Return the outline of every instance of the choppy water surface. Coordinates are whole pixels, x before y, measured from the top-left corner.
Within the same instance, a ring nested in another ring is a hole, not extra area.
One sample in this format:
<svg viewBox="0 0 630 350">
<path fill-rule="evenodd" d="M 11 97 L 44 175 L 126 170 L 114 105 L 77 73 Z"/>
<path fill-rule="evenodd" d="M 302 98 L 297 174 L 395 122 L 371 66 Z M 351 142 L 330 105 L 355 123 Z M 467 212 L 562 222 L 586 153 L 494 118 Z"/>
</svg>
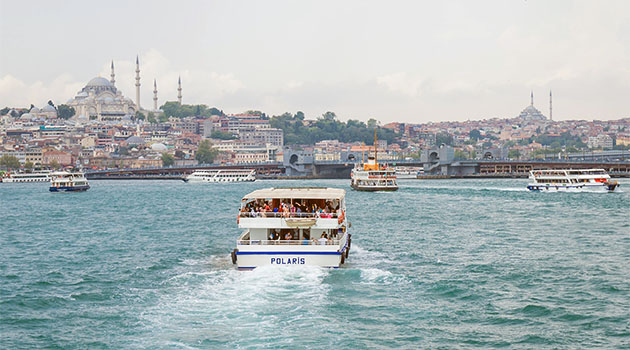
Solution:
<svg viewBox="0 0 630 350">
<path fill-rule="evenodd" d="M 314 182 L 282 181 L 241 184 L 186 184 L 174 181 L 92 181 L 92 189 L 84 193 L 48 193 L 46 184 L 0 184 L 0 348 L 126 349 L 267 348 L 492 348 L 630 348 L 630 182 L 622 182 L 625 193 L 531 193 L 524 190 L 526 180 L 459 180 L 403 181 L 397 193 L 362 193 L 349 190 L 349 181 L 328 180 Z M 239 231 L 236 225 L 237 207 L 242 196 L 256 188 L 291 185 L 321 185 L 345 188 L 348 192 L 348 216 L 352 223 L 353 245 L 348 262 L 343 269 L 329 270 L 312 267 L 270 267 L 242 273 L 234 269 L 229 256 Z"/>
</svg>

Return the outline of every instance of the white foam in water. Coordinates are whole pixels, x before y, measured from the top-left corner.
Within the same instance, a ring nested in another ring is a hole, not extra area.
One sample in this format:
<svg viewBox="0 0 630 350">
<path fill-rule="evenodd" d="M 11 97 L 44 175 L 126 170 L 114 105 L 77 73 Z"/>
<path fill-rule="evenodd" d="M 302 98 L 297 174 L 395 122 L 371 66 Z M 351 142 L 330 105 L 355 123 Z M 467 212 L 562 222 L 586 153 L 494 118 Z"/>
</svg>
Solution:
<svg viewBox="0 0 630 350">
<path fill-rule="evenodd" d="M 365 269 L 361 269 L 361 277 L 365 280 L 371 282 L 373 282 L 377 280 L 381 280 L 386 277 L 391 277 L 392 273 L 391 272 L 375 268 L 369 268 Z"/>
<path fill-rule="evenodd" d="M 313 266 L 265 266 L 249 271 L 238 271 L 230 263 L 230 268 L 198 272 L 188 271 L 170 279 L 165 287 L 156 306 L 142 315 L 146 321 L 147 331 L 155 335 L 159 344 L 168 340 L 179 339 L 190 345 L 204 340 L 217 341 L 239 337 L 252 339 L 270 334 L 278 331 L 278 322 L 286 322 L 291 319 L 298 323 L 307 315 L 317 315 L 321 309 L 331 302 L 330 287 L 322 282 L 331 270 Z M 277 320 L 279 310 L 283 310 L 283 320 Z"/>
</svg>

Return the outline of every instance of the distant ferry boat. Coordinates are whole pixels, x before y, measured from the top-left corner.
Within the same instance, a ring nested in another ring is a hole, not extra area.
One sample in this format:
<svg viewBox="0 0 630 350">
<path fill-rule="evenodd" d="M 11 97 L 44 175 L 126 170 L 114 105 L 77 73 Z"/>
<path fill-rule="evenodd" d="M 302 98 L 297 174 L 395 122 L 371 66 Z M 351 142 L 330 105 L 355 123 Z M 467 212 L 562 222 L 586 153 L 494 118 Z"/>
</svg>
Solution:
<svg viewBox="0 0 630 350">
<path fill-rule="evenodd" d="M 306 187 L 304 188 L 269 188 L 257 190 L 243 197 L 237 221 L 239 228 L 245 229 L 236 242 L 236 247 L 231 254 L 233 263 L 243 270 L 268 265 L 312 265 L 333 268 L 339 268 L 348 257 L 352 238 L 347 231 L 349 224 L 345 214 L 345 190 L 341 189 L 320 187 Z"/>
<path fill-rule="evenodd" d="M 376 131 L 375 129 L 374 152 L 374 156 L 368 155 L 368 163 L 358 164 L 351 170 L 351 187 L 356 190 L 361 191 L 394 191 L 398 190 L 397 179 L 395 169 L 382 167 L 377 163 L 377 140 Z"/>
<path fill-rule="evenodd" d="M 20 172 L 16 173 L 6 173 L 0 180 L 0 182 L 11 183 L 20 183 L 43 182 L 50 182 L 50 171 L 44 171 L 39 171 L 28 173 L 24 173 Z"/>
<path fill-rule="evenodd" d="M 54 172 L 50 174 L 51 184 L 49 190 L 52 192 L 58 192 L 65 191 L 67 192 L 84 191 L 88 190 L 90 187 L 87 180 L 82 172 L 70 172 L 62 171 L 60 172 Z"/>
<path fill-rule="evenodd" d="M 579 169 L 553 170 L 531 170 L 529 177 L 530 182 L 526 187 L 531 191 L 575 192 L 612 192 L 619 187 L 618 181 L 610 181 L 610 176 L 602 169 Z"/>
<path fill-rule="evenodd" d="M 421 167 L 395 167 L 395 172 L 397 180 L 406 179 L 417 179 L 419 175 L 420 176 L 424 174 L 423 168 Z"/>
<path fill-rule="evenodd" d="M 181 179 L 185 182 L 251 182 L 256 180 L 256 174 L 254 169 L 231 169 L 229 170 L 197 170 Z"/>
</svg>

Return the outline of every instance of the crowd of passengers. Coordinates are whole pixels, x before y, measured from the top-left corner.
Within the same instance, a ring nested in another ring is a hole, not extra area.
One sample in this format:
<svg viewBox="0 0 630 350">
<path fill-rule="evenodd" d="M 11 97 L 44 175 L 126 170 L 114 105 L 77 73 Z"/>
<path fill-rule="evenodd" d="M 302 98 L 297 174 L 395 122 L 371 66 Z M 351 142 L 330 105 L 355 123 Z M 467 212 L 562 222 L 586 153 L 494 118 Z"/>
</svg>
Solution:
<svg viewBox="0 0 630 350">
<path fill-rule="evenodd" d="M 274 205 L 272 200 L 266 200 L 260 199 L 248 203 L 241 208 L 241 217 L 276 217 L 295 218 L 306 217 L 329 218 L 337 218 L 340 213 L 339 204 L 334 204 L 331 200 L 322 205 L 315 203 L 308 203 L 308 201 L 292 201 L 287 200 L 279 201 L 277 205 Z"/>
<path fill-rule="evenodd" d="M 313 237 L 313 239 L 310 238 L 310 232 L 303 232 L 303 237 L 300 241 L 297 229 L 283 230 L 272 229 L 269 233 L 268 238 L 269 243 L 274 244 L 283 244 L 298 243 L 296 241 L 303 245 L 328 245 L 335 244 L 339 236 L 343 232 L 341 228 L 338 230 L 332 230 L 328 233 L 322 233 L 320 238 Z M 293 242 L 287 242 L 289 241 L 295 241 Z"/>
</svg>

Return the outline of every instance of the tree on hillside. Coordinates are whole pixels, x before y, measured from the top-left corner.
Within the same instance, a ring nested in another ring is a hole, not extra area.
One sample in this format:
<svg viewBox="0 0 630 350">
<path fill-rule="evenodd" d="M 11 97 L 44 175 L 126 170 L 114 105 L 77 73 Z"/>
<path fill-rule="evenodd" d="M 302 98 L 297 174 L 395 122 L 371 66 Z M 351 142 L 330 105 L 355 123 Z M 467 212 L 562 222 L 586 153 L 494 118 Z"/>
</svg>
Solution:
<svg viewBox="0 0 630 350">
<path fill-rule="evenodd" d="M 59 118 L 64 119 L 68 119 L 75 115 L 76 112 L 74 108 L 70 106 L 64 104 L 60 104 L 57 109 L 58 115 Z"/>
<path fill-rule="evenodd" d="M 477 140 L 481 139 L 481 134 L 479 130 L 478 129 L 474 129 L 469 132 L 469 138 L 477 141 Z"/>
<path fill-rule="evenodd" d="M 4 107 L 6 108 L 2 108 L 0 111 L 0 115 L 4 115 L 8 114 L 11 109 L 8 107 Z"/>
<path fill-rule="evenodd" d="M 195 157 L 201 164 L 208 164 L 212 163 L 218 154 L 218 150 L 212 147 L 212 143 L 208 140 L 202 140 L 199 145 Z"/>
<path fill-rule="evenodd" d="M 60 168 L 61 166 L 57 160 L 55 159 L 53 159 L 52 162 L 49 163 L 49 166 L 54 169 L 55 169 L 55 170 Z"/>
<path fill-rule="evenodd" d="M 159 108 L 165 113 L 163 114 L 167 117 L 183 118 L 191 116 L 196 116 L 209 117 L 213 115 L 225 115 L 222 111 L 214 107 L 210 108 L 204 104 L 193 105 L 181 104 L 181 106 L 178 102 L 172 101 L 167 101 Z"/>
<path fill-rule="evenodd" d="M 224 132 L 219 130 L 215 130 L 214 132 L 213 130 L 210 136 L 210 137 L 214 139 L 229 140 L 237 139 L 237 136 L 229 132 Z"/>
<path fill-rule="evenodd" d="M 521 155 L 519 150 L 515 149 L 511 149 L 513 150 L 509 150 L 508 154 L 508 158 L 511 159 L 519 159 Z"/>
<path fill-rule="evenodd" d="M 16 169 L 20 168 L 20 163 L 17 157 L 10 155 L 6 155 L 6 154 L 1 157 L 0 158 L 0 168 L 12 169 Z"/>
<path fill-rule="evenodd" d="M 146 116 L 142 113 L 143 112 L 137 111 L 135 115 L 135 118 L 138 120 L 145 120 Z"/>
<path fill-rule="evenodd" d="M 161 123 L 164 123 L 168 121 L 168 117 L 164 114 L 160 114 L 158 117 L 158 121 Z"/>
<path fill-rule="evenodd" d="M 175 162 L 175 158 L 170 154 L 165 152 L 163 153 L 162 154 L 161 159 L 164 167 L 172 166 Z"/>
<path fill-rule="evenodd" d="M 443 133 L 438 133 L 436 136 L 436 143 L 438 146 L 443 144 L 448 145 L 453 145 L 453 136 L 449 134 Z"/>
<path fill-rule="evenodd" d="M 29 170 L 33 168 L 34 166 L 34 164 L 32 162 L 28 161 L 27 160 L 24 164 L 24 168 Z"/>
</svg>

